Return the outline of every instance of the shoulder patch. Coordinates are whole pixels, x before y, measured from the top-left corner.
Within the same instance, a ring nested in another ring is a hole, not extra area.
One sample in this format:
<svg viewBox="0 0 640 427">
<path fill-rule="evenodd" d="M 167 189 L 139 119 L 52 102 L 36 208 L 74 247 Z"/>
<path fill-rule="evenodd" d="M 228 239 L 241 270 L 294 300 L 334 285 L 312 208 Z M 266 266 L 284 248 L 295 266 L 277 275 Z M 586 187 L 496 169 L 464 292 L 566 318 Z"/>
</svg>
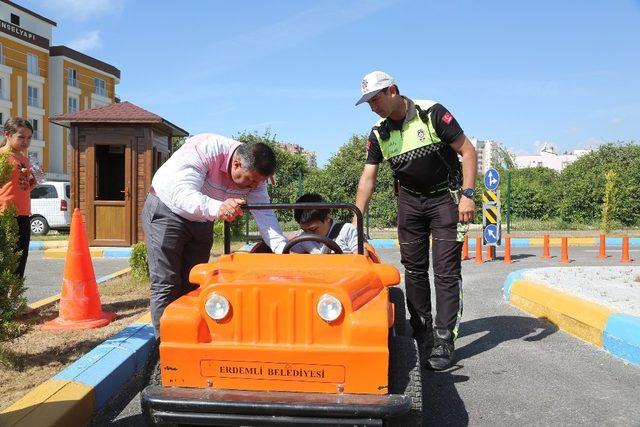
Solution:
<svg viewBox="0 0 640 427">
<path fill-rule="evenodd" d="M 447 125 L 449 125 L 453 119 L 452 115 L 448 112 L 442 117 L 442 122 L 443 122 Z"/>
</svg>

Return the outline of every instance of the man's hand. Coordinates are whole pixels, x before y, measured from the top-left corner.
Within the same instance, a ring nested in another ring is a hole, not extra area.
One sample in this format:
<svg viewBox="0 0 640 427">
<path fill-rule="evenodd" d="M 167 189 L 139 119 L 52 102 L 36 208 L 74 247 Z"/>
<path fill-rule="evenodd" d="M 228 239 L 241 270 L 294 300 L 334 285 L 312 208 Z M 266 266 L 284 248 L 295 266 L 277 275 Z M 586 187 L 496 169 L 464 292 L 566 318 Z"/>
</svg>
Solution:
<svg viewBox="0 0 640 427">
<path fill-rule="evenodd" d="M 233 221 L 236 217 L 244 215 L 241 206 L 247 202 L 243 199 L 235 198 L 229 198 L 224 201 L 221 206 L 218 213 L 218 218 L 223 220 L 229 222 Z"/>
<path fill-rule="evenodd" d="M 465 224 L 473 221 L 475 212 L 475 201 L 465 196 L 461 196 L 460 201 L 458 206 L 459 214 L 459 222 Z"/>
</svg>

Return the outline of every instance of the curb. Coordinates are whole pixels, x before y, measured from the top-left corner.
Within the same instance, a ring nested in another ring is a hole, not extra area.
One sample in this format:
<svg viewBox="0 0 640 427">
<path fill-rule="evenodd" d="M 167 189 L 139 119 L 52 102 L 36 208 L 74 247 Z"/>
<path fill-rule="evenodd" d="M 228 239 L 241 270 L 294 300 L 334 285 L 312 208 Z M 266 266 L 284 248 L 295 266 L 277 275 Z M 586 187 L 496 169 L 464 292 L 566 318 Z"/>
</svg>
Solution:
<svg viewBox="0 0 640 427">
<path fill-rule="evenodd" d="M 19 400 L 0 413 L 0 425 L 21 427 L 36 426 L 52 426 L 87 425 L 95 413 L 101 409 L 136 372 L 144 366 L 155 341 L 153 328 L 150 322 L 150 315 L 146 314 L 99 345 L 49 380 L 33 389 Z"/>
<path fill-rule="evenodd" d="M 640 317 L 614 311 L 604 306 L 552 288 L 544 284 L 525 278 L 524 273 L 528 270 L 518 270 L 509 274 L 505 281 L 503 289 L 505 299 L 520 309 L 539 318 L 544 318 L 564 330 L 603 349 L 613 355 L 636 365 L 640 365 Z"/>
<path fill-rule="evenodd" d="M 511 247 L 543 247 L 543 237 L 538 238 L 511 238 Z M 581 247 L 596 246 L 600 245 L 599 237 L 569 237 L 568 242 L 569 246 L 577 246 Z M 398 239 L 368 239 L 369 243 L 377 249 L 398 247 Z M 622 247 L 622 237 L 610 237 L 605 239 L 607 248 L 616 247 Z M 549 240 L 551 247 L 561 247 L 561 237 L 551 237 Z M 629 238 L 629 247 L 640 247 L 640 238 L 633 237 Z M 475 238 L 468 238 L 468 244 L 470 249 L 475 248 Z"/>
<path fill-rule="evenodd" d="M 55 241 L 30 241 L 29 246 L 29 250 L 43 250 L 47 249 L 64 247 L 66 248 L 68 244 L 68 240 L 59 240 Z"/>
<path fill-rule="evenodd" d="M 89 250 L 91 258 L 130 258 L 131 254 L 131 247 L 90 247 Z M 57 247 L 38 249 L 39 250 L 44 250 L 44 258 L 51 259 L 61 259 L 66 258 L 67 252 L 67 246 L 63 247 Z"/>
</svg>

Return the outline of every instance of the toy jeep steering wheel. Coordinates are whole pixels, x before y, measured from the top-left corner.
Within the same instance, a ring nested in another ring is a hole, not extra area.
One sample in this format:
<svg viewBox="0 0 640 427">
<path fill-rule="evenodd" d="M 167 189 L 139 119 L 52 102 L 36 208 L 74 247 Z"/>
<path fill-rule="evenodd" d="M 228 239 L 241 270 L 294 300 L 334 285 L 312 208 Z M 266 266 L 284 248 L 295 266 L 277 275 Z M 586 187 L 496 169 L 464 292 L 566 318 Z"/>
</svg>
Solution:
<svg viewBox="0 0 640 427">
<path fill-rule="evenodd" d="M 308 241 L 321 243 L 325 245 L 336 254 L 343 254 L 343 252 L 339 246 L 336 242 L 324 236 L 310 234 L 308 235 L 304 235 L 298 236 L 289 241 L 285 246 L 282 253 L 286 254 L 290 253 L 291 248 L 300 243 Z"/>
</svg>

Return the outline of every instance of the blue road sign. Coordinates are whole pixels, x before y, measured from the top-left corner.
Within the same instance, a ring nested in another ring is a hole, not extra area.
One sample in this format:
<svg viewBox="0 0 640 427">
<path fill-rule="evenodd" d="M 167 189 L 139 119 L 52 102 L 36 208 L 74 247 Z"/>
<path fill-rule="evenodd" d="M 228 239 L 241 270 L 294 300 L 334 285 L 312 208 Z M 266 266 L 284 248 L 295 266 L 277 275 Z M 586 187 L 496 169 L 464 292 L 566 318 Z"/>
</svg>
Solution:
<svg viewBox="0 0 640 427">
<path fill-rule="evenodd" d="M 484 239 L 487 244 L 496 244 L 499 238 L 497 226 L 494 224 L 489 224 L 484 228 L 483 233 Z"/>
<path fill-rule="evenodd" d="M 485 187 L 489 190 L 495 190 L 498 186 L 500 181 L 500 177 L 498 171 L 493 168 L 489 168 L 485 173 L 484 178 L 484 183 Z"/>
</svg>

